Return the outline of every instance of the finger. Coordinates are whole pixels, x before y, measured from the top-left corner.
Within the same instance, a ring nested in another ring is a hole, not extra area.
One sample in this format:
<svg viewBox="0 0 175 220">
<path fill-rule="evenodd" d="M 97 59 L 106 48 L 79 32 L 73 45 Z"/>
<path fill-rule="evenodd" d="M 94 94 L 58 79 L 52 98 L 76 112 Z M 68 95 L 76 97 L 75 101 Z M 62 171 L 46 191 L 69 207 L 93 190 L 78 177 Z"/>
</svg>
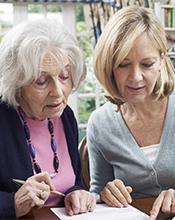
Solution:
<svg viewBox="0 0 175 220">
<path fill-rule="evenodd" d="M 171 213 L 175 213 L 175 202 L 172 202 L 171 207 Z"/>
<path fill-rule="evenodd" d="M 133 191 L 132 187 L 128 186 L 126 186 L 127 191 L 130 193 Z"/>
<path fill-rule="evenodd" d="M 74 214 L 72 208 L 70 201 L 65 199 L 65 210 L 68 215 L 72 216 Z"/>
<path fill-rule="evenodd" d="M 128 205 L 128 202 L 127 198 L 124 197 L 128 195 L 125 194 L 124 196 L 118 188 L 116 188 L 115 191 L 112 192 L 113 195 L 114 193 L 114 195 L 121 204 L 125 207 L 129 206 Z M 131 202 L 131 198 L 129 201 L 130 202 Z"/>
<path fill-rule="evenodd" d="M 70 212 L 69 216 L 70 215 L 72 214 L 70 213 L 77 214 L 80 212 L 80 203 L 78 197 L 77 197 L 75 192 L 72 192 L 68 194 L 65 199 L 65 203 L 67 204 L 67 210 L 69 214 Z"/>
<path fill-rule="evenodd" d="M 40 192 L 43 191 L 44 191 L 49 193 L 50 195 L 50 186 L 45 183 L 46 182 L 40 182 L 42 183 L 34 181 L 29 181 L 28 184 L 29 186 L 27 187 L 29 187 L 34 191 L 42 193 Z"/>
<path fill-rule="evenodd" d="M 119 192 L 119 196 L 118 198 L 121 203 L 126 206 L 129 205 L 127 204 L 132 202 L 132 199 L 128 190 L 126 189 L 132 190 L 132 188 L 128 186 L 127 189 L 124 184 L 121 180 L 115 180 L 114 183 L 117 188 L 118 189 L 120 193 Z"/>
<path fill-rule="evenodd" d="M 42 191 L 40 189 L 36 188 L 36 184 L 32 182 L 28 181 L 30 182 L 27 182 L 20 188 L 18 192 L 22 195 L 24 196 L 20 196 L 20 201 L 21 203 L 24 199 L 24 201 L 26 200 L 33 201 L 34 196 L 36 197 L 40 197 Z"/>
<path fill-rule="evenodd" d="M 115 207 L 123 208 L 121 207 L 123 207 L 123 203 L 122 205 L 119 200 L 113 195 L 109 189 L 105 187 L 100 194 L 102 201 L 103 201 L 110 206 Z"/>
<path fill-rule="evenodd" d="M 174 215 L 175 211 L 175 190 L 173 190 L 172 198 L 171 205 L 171 213 L 173 213 Z"/>
<path fill-rule="evenodd" d="M 43 172 L 38 174 L 37 174 L 27 179 L 27 181 L 35 181 L 40 183 L 44 183 L 43 182 L 48 185 L 50 186 L 50 190 L 55 190 L 55 188 L 49 175 L 48 172 Z"/>
<path fill-rule="evenodd" d="M 132 202 L 132 201 L 131 197 L 126 188 L 121 180 L 116 179 L 115 181 L 109 182 L 108 182 L 106 186 L 114 196 L 122 205 L 126 207 L 127 206 L 129 205 L 127 204 Z"/>
<path fill-rule="evenodd" d="M 20 191 L 22 190 L 18 190 L 15 194 L 15 204 L 16 202 L 20 205 L 24 205 L 24 204 L 31 208 L 35 206 L 35 204 L 31 198 L 30 200 L 30 197 L 28 195 L 29 192 L 28 192 L 24 190 L 22 191 L 22 195 Z"/>
<path fill-rule="evenodd" d="M 119 203 L 118 205 L 113 203 L 114 202 L 112 202 L 107 198 L 105 198 L 101 201 L 106 202 L 104 203 L 111 207 L 115 207 L 122 208 L 123 207 L 122 204 Z"/>
<path fill-rule="evenodd" d="M 162 203 L 161 211 L 164 213 L 169 214 L 171 213 L 171 198 L 169 198 L 165 197 Z"/>
<path fill-rule="evenodd" d="M 94 198 L 92 194 L 88 192 L 87 193 L 86 191 L 87 195 L 86 198 L 87 196 L 86 203 L 86 209 L 87 211 L 91 211 L 92 209 L 92 204 L 93 206 L 92 202 L 93 204 L 93 198 Z"/>
<path fill-rule="evenodd" d="M 88 200 L 88 196 L 86 195 L 82 196 L 79 196 L 79 200 L 80 208 L 79 213 L 84 213 L 88 212 L 88 207 L 89 205 Z"/>
<path fill-rule="evenodd" d="M 90 194 L 90 200 L 88 206 L 88 211 L 92 212 L 95 208 L 96 206 L 96 200 L 94 195 Z"/>
<path fill-rule="evenodd" d="M 161 210 L 162 212 L 167 214 L 171 213 L 172 198 L 173 192 L 175 190 L 170 189 L 169 191 L 168 189 L 164 195 L 164 198 L 162 204 Z"/>
<path fill-rule="evenodd" d="M 50 193 L 46 191 L 41 191 L 40 196 L 41 199 L 45 202 L 48 198 Z"/>
<path fill-rule="evenodd" d="M 91 201 L 90 205 L 88 207 L 88 211 L 90 212 L 94 211 L 94 210 L 96 207 L 96 201 L 94 200 L 92 201 Z"/>
<path fill-rule="evenodd" d="M 152 210 L 150 212 L 150 220 L 155 220 L 157 217 L 161 208 L 164 197 L 164 192 L 162 192 L 155 201 L 153 205 Z"/>
<path fill-rule="evenodd" d="M 43 207 L 45 202 L 40 198 L 33 192 L 30 192 L 28 195 L 28 197 L 32 200 L 32 204 L 36 204 L 34 205 L 38 207 Z"/>
<path fill-rule="evenodd" d="M 73 214 L 78 214 L 80 211 L 80 201 L 76 195 L 74 191 L 72 194 L 74 195 L 70 196 L 70 201 L 72 204 L 72 208 Z"/>
<path fill-rule="evenodd" d="M 21 192 L 17 191 L 15 194 L 15 198 L 14 200 L 16 212 L 16 214 L 18 217 L 21 216 L 26 215 L 35 205 L 35 204 L 32 199 L 29 198 L 27 194 L 21 194 Z"/>
</svg>

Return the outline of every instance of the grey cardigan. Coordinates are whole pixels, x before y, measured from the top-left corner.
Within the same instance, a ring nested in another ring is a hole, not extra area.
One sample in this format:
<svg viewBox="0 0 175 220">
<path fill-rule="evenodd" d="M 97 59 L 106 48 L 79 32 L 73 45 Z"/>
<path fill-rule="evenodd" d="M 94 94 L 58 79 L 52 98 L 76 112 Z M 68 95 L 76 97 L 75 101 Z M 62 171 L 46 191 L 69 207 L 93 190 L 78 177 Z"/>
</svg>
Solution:
<svg viewBox="0 0 175 220">
<path fill-rule="evenodd" d="M 122 180 L 127 185 L 132 186 L 133 189 L 132 198 L 141 198 L 145 197 L 156 196 L 163 190 L 171 188 L 175 188 L 175 94 L 172 94 L 169 99 L 163 130 L 160 143 L 159 153 L 153 165 L 149 160 L 148 160 L 139 147 L 137 143 L 127 127 L 120 113 L 115 111 L 116 106 L 108 102 L 93 112 L 88 122 L 87 137 L 87 141 L 90 163 L 90 175 L 91 179 L 90 186 L 90 191 L 94 192 L 98 194 L 106 184 L 109 181 L 111 181 L 117 178 Z"/>
</svg>

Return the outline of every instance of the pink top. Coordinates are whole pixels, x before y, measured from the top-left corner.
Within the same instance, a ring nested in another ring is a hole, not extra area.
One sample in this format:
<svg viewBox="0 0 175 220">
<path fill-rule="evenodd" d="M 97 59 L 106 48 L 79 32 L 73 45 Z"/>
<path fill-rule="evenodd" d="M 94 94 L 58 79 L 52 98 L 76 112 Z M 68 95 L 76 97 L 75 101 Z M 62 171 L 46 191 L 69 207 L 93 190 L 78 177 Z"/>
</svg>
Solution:
<svg viewBox="0 0 175 220">
<path fill-rule="evenodd" d="M 58 173 L 52 180 L 57 190 L 64 193 L 67 190 L 74 185 L 75 181 L 75 176 L 73 168 L 71 163 L 71 159 L 68 150 L 63 124 L 61 119 L 57 117 L 53 118 L 52 117 L 52 121 L 54 126 L 54 138 L 57 144 L 57 153 L 59 160 L 59 166 Z M 39 165 L 40 166 L 42 171 L 46 171 L 51 174 L 54 173 L 53 162 L 53 152 L 51 148 L 50 139 L 50 135 L 47 125 L 48 127 L 48 121 L 47 119 L 42 121 L 34 120 L 27 118 L 26 117 L 27 124 L 29 128 L 31 141 L 35 148 L 36 154 L 36 161 Z M 59 196 L 53 195 L 51 195 L 47 201 L 45 205 L 46 206 L 50 206 L 59 205 L 61 199 L 57 197 Z"/>
</svg>

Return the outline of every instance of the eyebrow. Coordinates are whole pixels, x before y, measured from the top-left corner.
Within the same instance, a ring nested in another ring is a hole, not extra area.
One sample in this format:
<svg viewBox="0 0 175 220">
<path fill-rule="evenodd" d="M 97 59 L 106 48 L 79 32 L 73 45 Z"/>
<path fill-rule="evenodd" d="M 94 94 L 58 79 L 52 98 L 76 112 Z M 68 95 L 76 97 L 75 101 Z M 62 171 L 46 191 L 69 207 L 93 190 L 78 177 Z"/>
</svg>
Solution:
<svg viewBox="0 0 175 220">
<path fill-rule="evenodd" d="M 154 59 L 155 59 L 156 61 L 157 57 L 147 57 L 140 60 L 143 61 Z M 130 61 L 130 59 L 126 58 L 121 62 L 126 61 Z"/>
<path fill-rule="evenodd" d="M 150 61 L 157 60 L 157 57 L 151 57 L 147 58 L 144 58 L 140 61 Z"/>
</svg>

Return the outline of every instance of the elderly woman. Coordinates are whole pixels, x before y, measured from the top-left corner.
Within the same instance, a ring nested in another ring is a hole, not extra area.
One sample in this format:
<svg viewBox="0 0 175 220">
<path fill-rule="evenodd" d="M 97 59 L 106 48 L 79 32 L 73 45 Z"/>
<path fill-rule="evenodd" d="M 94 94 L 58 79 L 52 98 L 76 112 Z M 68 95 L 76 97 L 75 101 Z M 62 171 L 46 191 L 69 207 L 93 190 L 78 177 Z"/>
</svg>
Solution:
<svg viewBox="0 0 175 220">
<path fill-rule="evenodd" d="M 88 126 L 88 146 L 90 161 L 91 185 L 90 190 L 100 196 L 101 200 L 110 206 L 124 207 L 131 203 L 133 198 L 153 197 L 158 197 L 153 206 L 151 213 L 151 218 L 156 219 L 159 211 L 175 214 L 175 171 L 174 167 L 175 155 L 175 94 L 173 93 L 174 87 L 174 70 L 167 54 L 167 47 L 166 36 L 163 28 L 158 19 L 150 9 L 135 6 L 131 6 L 120 10 L 112 17 L 106 26 L 95 48 L 94 63 L 96 76 L 108 93 L 108 97 L 110 101 L 106 103 L 92 114 Z"/>
<path fill-rule="evenodd" d="M 66 194 L 64 200 L 66 210 L 69 215 L 81 213 L 94 210 L 95 204 L 95 199 L 91 194 L 83 189 L 80 176 L 80 161 L 77 147 L 78 145 L 78 137 L 77 124 L 73 113 L 71 109 L 66 103 L 71 92 L 77 89 L 81 81 L 85 77 L 85 72 L 82 55 L 77 43 L 69 33 L 65 31 L 63 26 L 57 22 L 48 19 L 23 23 L 15 27 L 5 36 L 0 45 L 0 95 L 1 99 L 0 108 L 0 192 L 0 218 L 7 219 L 23 216 L 29 212 L 33 207 L 52 206 L 62 205 L 63 201 L 58 195 L 52 195 L 52 191 L 56 190 Z M 24 184 L 20 187 L 13 182 L 13 179 L 20 179 L 25 180 Z"/>
</svg>

